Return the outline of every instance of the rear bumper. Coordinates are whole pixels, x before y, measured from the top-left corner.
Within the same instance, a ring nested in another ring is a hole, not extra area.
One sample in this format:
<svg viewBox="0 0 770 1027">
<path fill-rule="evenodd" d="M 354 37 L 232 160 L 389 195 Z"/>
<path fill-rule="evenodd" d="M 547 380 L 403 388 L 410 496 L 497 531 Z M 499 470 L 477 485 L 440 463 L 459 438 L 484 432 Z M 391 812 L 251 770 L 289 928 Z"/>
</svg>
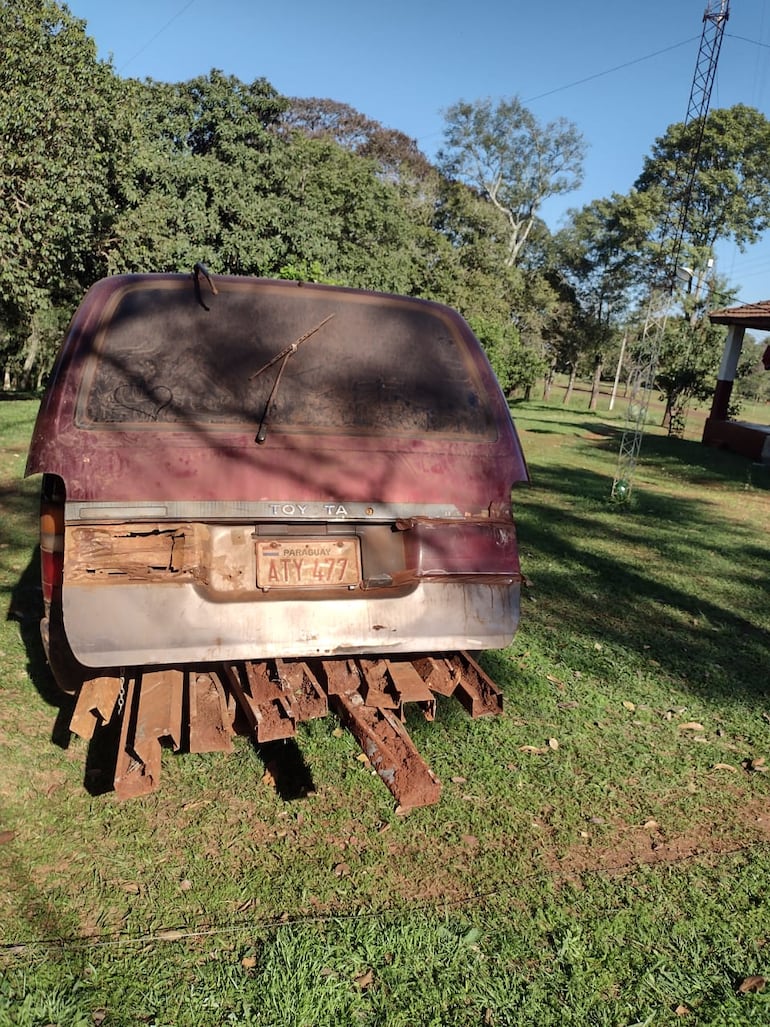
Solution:
<svg viewBox="0 0 770 1027">
<path fill-rule="evenodd" d="M 284 657 L 339 656 L 349 654 L 392 654 L 464 649 L 502 648 L 509 644 L 519 622 L 519 583 L 424 582 L 405 596 L 386 598 L 214 602 L 192 583 L 154 584 L 68 585 L 63 592 L 63 621 L 68 641 L 76 658 L 87 667 L 154 665 Z"/>
</svg>

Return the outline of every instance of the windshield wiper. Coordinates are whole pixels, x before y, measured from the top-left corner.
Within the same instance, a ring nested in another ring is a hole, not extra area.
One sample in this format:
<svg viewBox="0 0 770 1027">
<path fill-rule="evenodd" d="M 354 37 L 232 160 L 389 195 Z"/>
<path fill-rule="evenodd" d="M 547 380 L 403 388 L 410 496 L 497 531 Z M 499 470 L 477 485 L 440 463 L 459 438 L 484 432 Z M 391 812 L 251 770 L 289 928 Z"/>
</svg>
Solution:
<svg viewBox="0 0 770 1027">
<path fill-rule="evenodd" d="M 250 376 L 249 380 L 256 378 L 276 363 L 282 361 L 266 403 L 255 440 L 259 444 L 264 443 L 267 435 L 267 427 L 269 416 L 284 370 L 289 359 L 296 352 L 300 345 L 316 333 L 329 321 L 334 317 L 333 312 L 279 353 Z"/>
</svg>

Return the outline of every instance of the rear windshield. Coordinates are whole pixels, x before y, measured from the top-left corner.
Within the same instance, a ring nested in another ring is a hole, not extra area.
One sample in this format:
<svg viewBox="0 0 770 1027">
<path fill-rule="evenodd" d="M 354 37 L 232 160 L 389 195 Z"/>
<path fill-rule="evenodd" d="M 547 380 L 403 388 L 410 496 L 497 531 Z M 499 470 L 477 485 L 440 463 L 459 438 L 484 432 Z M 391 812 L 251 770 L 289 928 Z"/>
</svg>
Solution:
<svg viewBox="0 0 770 1027">
<path fill-rule="evenodd" d="M 270 399 L 269 431 L 411 435 L 440 434 L 469 439 L 495 438 L 494 416 L 477 367 L 457 324 L 438 307 L 398 298 L 263 281 L 237 282 L 217 280 L 219 295 L 212 295 L 204 282 L 198 294 L 191 280 L 144 281 L 121 289 L 93 335 L 93 351 L 78 400 L 78 423 L 83 427 L 175 427 L 183 423 L 251 430 L 259 426 Z"/>
</svg>

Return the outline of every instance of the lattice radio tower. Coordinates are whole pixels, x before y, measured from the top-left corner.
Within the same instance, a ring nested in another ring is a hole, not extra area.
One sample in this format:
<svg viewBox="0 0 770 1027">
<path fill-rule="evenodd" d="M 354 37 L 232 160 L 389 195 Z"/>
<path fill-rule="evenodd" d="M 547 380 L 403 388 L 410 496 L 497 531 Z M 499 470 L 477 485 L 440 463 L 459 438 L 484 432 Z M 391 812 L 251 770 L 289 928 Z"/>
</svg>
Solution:
<svg viewBox="0 0 770 1027">
<path fill-rule="evenodd" d="M 633 477 L 642 440 L 664 332 L 673 301 L 677 277 L 677 267 L 687 222 L 713 84 L 726 23 L 729 17 L 729 0 L 708 0 L 684 126 L 685 132 L 690 125 L 695 125 L 693 148 L 687 156 L 680 159 L 673 174 L 673 197 L 663 225 L 655 284 L 652 288 L 637 358 L 631 374 L 631 388 L 616 470 L 612 488 L 612 499 L 625 502 L 631 497 Z"/>
</svg>

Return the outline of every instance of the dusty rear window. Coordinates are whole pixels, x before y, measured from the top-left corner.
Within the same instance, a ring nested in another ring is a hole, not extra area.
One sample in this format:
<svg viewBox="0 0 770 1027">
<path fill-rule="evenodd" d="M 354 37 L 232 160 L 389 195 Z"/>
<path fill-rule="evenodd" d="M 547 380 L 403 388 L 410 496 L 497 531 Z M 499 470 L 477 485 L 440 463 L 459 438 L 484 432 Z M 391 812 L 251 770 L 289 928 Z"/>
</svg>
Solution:
<svg viewBox="0 0 770 1027">
<path fill-rule="evenodd" d="M 78 400 L 78 423 L 83 427 L 169 427 L 187 424 L 255 429 L 260 423 L 271 393 L 269 431 L 410 435 L 441 434 L 470 439 L 495 438 L 494 416 L 467 340 L 441 308 L 402 299 L 268 282 L 234 283 L 218 279 L 219 295 L 210 294 L 204 282 L 198 298 L 191 280 L 136 284 L 121 290 L 93 334 L 93 349 Z M 273 389 L 284 360 L 266 366 L 295 342 L 299 345 L 286 361 L 277 387 Z"/>
</svg>

